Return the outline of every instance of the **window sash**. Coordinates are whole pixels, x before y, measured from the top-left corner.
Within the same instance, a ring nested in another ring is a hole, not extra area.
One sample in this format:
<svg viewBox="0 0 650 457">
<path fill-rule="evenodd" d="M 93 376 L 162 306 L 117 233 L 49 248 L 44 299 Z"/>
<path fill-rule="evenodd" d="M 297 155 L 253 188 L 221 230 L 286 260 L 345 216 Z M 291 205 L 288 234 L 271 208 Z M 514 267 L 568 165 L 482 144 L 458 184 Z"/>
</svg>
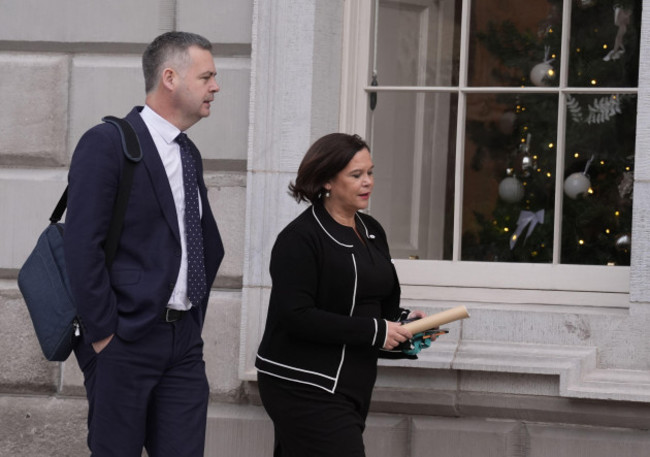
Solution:
<svg viewBox="0 0 650 457">
<path fill-rule="evenodd" d="M 637 87 L 568 87 L 568 82 L 571 0 L 565 0 L 563 6 L 562 36 L 560 73 L 557 87 L 485 87 L 467 86 L 470 33 L 470 12 L 471 0 L 462 0 L 459 76 L 458 86 L 370 86 L 374 27 L 373 15 L 377 0 L 358 0 L 345 2 L 344 29 L 344 51 L 343 55 L 340 130 L 347 132 L 366 132 L 369 121 L 368 95 L 373 92 L 457 93 L 457 118 L 455 180 L 453 235 L 453 253 L 451 261 L 422 260 L 395 260 L 402 284 L 454 287 L 480 287 L 533 290 L 538 289 L 576 291 L 596 291 L 628 294 L 630 267 L 616 266 L 576 265 L 560 264 L 563 180 L 557 178 L 555 183 L 553 260 L 551 264 L 511 264 L 495 262 L 475 262 L 461 261 L 461 247 L 464 164 L 467 94 L 479 93 L 557 94 L 558 100 L 556 154 L 556 177 L 563 176 L 567 115 L 566 94 L 638 94 Z"/>
</svg>

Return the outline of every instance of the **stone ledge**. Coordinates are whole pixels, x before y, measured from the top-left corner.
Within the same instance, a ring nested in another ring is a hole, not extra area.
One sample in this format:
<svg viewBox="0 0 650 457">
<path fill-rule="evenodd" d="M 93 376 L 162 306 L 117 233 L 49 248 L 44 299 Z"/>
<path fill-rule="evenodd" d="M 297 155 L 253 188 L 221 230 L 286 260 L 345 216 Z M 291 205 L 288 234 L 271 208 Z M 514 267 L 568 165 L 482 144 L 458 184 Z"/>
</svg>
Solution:
<svg viewBox="0 0 650 457">
<path fill-rule="evenodd" d="M 642 370 L 597 369 L 597 348 L 588 346 L 551 345 L 481 341 L 461 341 L 457 344 L 450 342 L 436 342 L 439 350 L 432 352 L 422 351 L 419 361 L 401 361 L 385 363 L 390 366 L 397 366 L 505 373 L 517 373 L 559 376 L 559 394 L 563 397 L 639 402 L 650 403 L 650 371 Z"/>
</svg>

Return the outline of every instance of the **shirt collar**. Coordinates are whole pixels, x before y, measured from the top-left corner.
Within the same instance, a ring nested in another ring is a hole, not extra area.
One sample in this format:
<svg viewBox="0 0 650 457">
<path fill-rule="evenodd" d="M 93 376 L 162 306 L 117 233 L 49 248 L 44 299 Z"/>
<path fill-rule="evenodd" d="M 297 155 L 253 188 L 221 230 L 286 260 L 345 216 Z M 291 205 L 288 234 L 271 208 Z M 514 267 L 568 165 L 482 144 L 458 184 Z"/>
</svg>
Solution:
<svg viewBox="0 0 650 457">
<path fill-rule="evenodd" d="M 174 143 L 175 139 L 181 132 L 178 128 L 162 117 L 147 105 L 145 105 L 140 114 L 147 125 L 158 133 L 163 140 L 169 144 Z"/>
</svg>

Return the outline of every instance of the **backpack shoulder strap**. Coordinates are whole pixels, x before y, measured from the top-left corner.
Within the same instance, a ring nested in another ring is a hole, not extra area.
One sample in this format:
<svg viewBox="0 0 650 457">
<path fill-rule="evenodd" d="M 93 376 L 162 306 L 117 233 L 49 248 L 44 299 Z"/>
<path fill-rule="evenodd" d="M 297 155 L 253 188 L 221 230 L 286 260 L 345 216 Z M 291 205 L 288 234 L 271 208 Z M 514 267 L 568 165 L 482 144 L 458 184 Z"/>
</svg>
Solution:
<svg viewBox="0 0 650 457">
<path fill-rule="evenodd" d="M 130 192 L 132 186 L 134 170 L 136 165 L 142 158 L 142 152 L 137 135 L 129 122 L 125 119 L 119 118 L 112 116 L 104 116 L 102 120 L 115 126 L 118 130 L 121 137 L 124 155 L 127 159 L 123 169 L 119 187 L 113 210 L 113 214 L 109 228 L 104 248 L 105 254 L 106 266 L 110 269 L 116 253 L 123 225 Z"/>
<path fill-rule="evenodd" d="M 49 219 L 51 224 L 57 224 L 61 219 L 66 209 L 67 205 L 67 194 L 68 190 L 67 185 L 57 204 L 52 214 Z"/>
<path fill-rule="evenodd" d="M 129 122 L 125 119 L 119 118 L 112 116 L 105 116 L 102 120 L 115 126 L 120 134 L 124 154 L 127 159 L 123 169 L 107 237 L 106 242 L 104 247 L 106 255 L 106 264 L 109 268 L 112 264 L 117 248 L 124 220 L 127 205 L 133 179 L 134 166 L 142 159 L 142 152 L 137 134 Z M 57 204 L 50 218 L 50 223 L 55 224 L 59 222 L 65 212 L 67 205 L 67 197 L 68 187 L 66 187 Z"/>
<path fill-rule="evenodd" d="M 132 162 L 139 162 L 142 158 L 142 153 L 138 137 L 130 123 L 126 119 L 113 116 L 105 116 L 101 120 L 116 126 L 120 134 L 124 153 L 127 159 Z"/>
</svg>

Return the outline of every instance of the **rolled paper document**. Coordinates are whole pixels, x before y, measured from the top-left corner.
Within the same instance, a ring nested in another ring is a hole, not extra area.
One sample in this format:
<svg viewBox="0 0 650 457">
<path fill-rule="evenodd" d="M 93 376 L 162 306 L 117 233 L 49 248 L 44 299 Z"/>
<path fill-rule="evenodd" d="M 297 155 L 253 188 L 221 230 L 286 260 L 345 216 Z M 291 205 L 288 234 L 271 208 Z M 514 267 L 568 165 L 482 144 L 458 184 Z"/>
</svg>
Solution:
<svg viewBox="0 0 650 457">
<path fill-rule="evenodd" d="M 403 327 L 407 328 L 414 335 L 440 326 L 451 322 L 469 317 L 469 314 L 465 306 L 461 305 L 414 321 L 403 324 Z"/>
</svg>

